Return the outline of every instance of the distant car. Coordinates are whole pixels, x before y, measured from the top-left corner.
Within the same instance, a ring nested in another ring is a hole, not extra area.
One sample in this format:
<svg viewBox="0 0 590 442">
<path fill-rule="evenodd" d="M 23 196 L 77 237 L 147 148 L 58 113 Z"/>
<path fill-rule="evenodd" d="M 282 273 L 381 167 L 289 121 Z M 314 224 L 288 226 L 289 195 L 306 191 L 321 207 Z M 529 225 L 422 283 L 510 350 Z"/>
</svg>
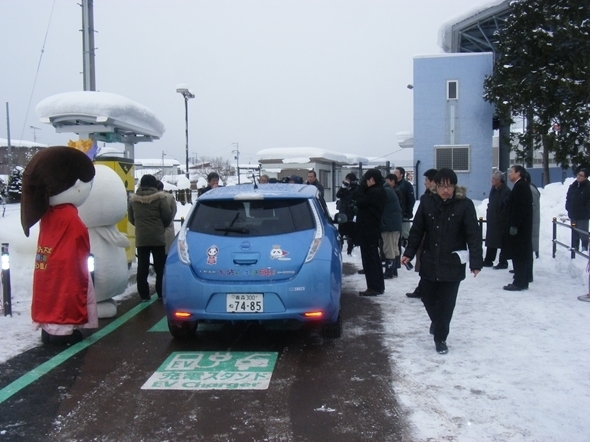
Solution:
<svg viewBox="0 0 590 442">
<path fill-rule="evenodd" d="M 266 324 L 295 324 L 321 327 L 325 337 L 340 337 L 342 328 L 341 308 L 342 256 L 336 223 L 346 221 L 345 215 L 338 214 L 333 221 L 315 186 L 294 184 L 249 184 L 216 188 L 200 196 L 190 212 L 169 252 L 165 270 L 163 296 L 170 333 L 176 338 L 186 338 L 195 334 L 199 323 L 254 321 Z"/>
</svg>

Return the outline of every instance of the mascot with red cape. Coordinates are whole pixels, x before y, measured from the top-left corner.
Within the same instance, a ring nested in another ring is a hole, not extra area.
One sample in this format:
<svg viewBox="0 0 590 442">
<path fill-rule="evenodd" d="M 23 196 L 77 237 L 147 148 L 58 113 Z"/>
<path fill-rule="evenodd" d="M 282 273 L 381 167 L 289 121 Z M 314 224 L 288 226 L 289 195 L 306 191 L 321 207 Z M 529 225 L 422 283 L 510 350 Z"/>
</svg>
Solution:
<svg viewBox="0 0 590 442">
<path fill-rule="evenodd" d="M 73 344 L 84 339 L 81 328 L 98 328 L 98 320 L 93 286 L 88 267 L 88 258 L 90 254 L 90 246 L 88 230 L 78 215 L 78 207 L 86 200 L 90 192 L 95 173 L 94 163 L 85 153 L 74 148 L 62 146 L 53 146 L 40 151 L 33 157 L 26 167 L 23 174 L 21 208 L 21 222 L 25 235 L 29 237 L 29 229 L 40 220 L 40 224 L 33 281 L 33 292 L 31 313 L 33 321 L 42 329 L 42 342 L 48 344 Z"/>
</svg>

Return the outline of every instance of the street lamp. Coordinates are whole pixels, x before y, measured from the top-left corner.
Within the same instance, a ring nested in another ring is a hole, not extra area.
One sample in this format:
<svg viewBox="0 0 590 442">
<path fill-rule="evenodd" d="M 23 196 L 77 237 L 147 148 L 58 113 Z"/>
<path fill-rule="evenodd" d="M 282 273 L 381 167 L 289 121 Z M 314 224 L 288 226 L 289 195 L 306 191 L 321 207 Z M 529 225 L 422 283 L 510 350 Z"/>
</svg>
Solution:
<svg viewBox="0 0 590 442">
<path fill-rule="evenodd" d="M 185 106 L 185 122 L 186 144 L 185 152 L 186 156 L 186 176 L 190 181 L 189 170 L 189 159 L 188 126 L 188 100 L 196 97 L 190 92 L 187 85 L 177 85 L 176 92 L 181 94 L 184 98 Z"/>
</svg>

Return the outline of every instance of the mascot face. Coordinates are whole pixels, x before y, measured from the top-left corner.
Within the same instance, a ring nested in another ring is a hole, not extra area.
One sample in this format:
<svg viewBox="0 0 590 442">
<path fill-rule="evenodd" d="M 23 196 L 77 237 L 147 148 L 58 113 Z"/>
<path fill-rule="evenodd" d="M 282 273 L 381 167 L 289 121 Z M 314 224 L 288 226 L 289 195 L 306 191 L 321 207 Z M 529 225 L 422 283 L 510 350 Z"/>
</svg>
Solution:
<svg viewBox="0 0 590 442">
<path fill-rule="evenodd" d="M 68 203 L 78 207 L 84 203 L 88 197 L 92 188 L 93 181 L 86 183 L 78 179 L 74 185 L 74 186 L 64 191 L 57 195 L 53 196 L 49 198 L 49 202 L 50 206 L 56 206 L 62 204 Z"/>
</svg>

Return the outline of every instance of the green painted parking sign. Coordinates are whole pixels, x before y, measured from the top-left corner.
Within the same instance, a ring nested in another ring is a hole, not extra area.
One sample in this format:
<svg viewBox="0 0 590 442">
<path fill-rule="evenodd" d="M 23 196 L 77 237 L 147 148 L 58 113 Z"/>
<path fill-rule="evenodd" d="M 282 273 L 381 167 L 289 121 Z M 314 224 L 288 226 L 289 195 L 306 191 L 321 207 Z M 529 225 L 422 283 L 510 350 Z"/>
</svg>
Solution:
<svg viewBox="0 0 590 442">
<path fill-rule="evenodd" d="M 277 352 L 173 352 L 141 388 L 146 389 L 175 390 L 259 390 L 268 389 L 273 370 L 278 356 Z"/>
</svg>

